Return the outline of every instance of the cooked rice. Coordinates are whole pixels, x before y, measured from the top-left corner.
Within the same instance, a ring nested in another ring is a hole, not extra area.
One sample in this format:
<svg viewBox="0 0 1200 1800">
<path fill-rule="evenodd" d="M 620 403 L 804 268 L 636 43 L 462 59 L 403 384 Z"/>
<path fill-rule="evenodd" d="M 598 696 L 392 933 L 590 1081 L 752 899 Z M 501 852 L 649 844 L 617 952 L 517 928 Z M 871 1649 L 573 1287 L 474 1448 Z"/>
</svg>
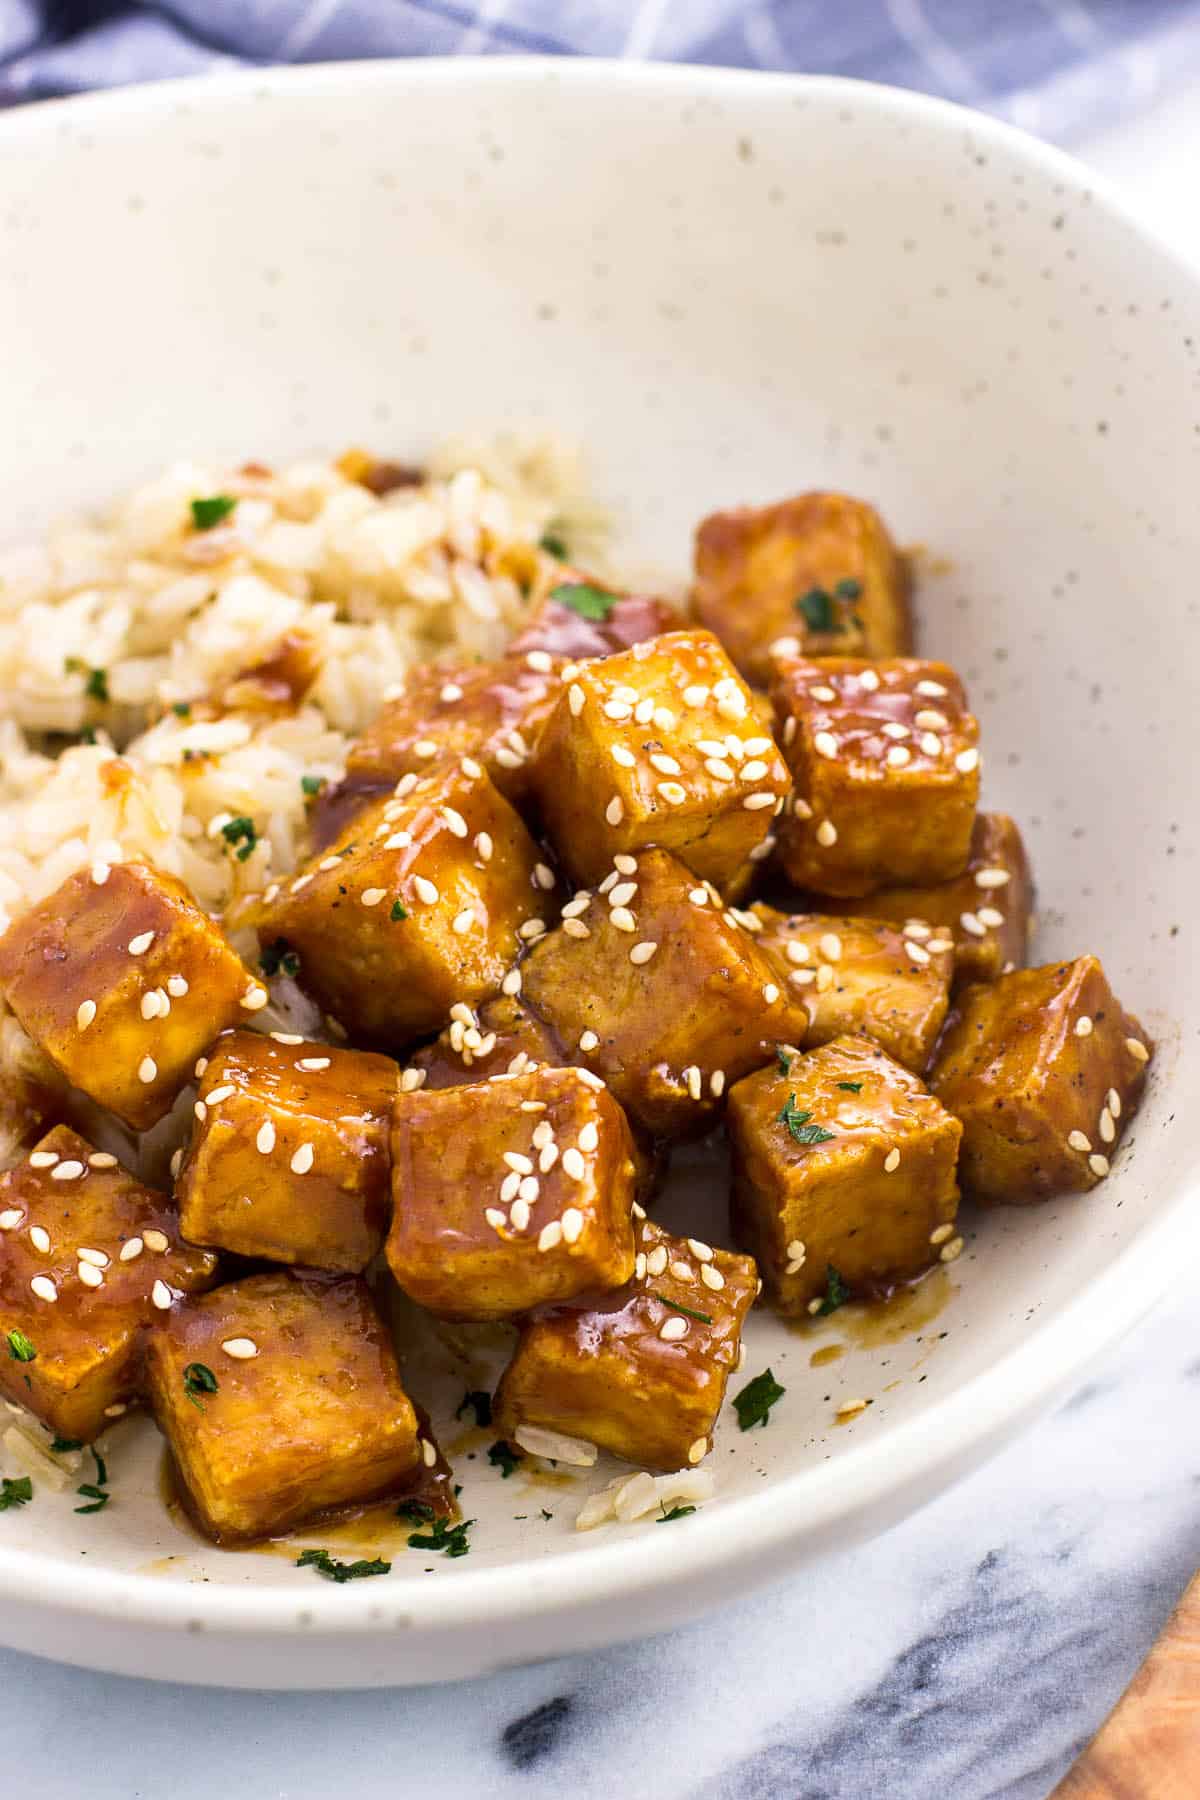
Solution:
<svg viewBox="0 0 1200 1800">
<path fill-rule="evenodd" d="M 339 777 L 350 738 L 362 730 L 412 665 L 436 657 L 497 655 L 522 616 L 529 580 L 546 560 L 537 545 L 547 530 L 567 539 L 575 555 L 597 566 L 604 519 L 593 503 L 583 501 L 577 460 L 553 442 L 512 440 L 447 445 L 434 454 L 420 482 L 378 496 L 333 463 L 303 462 L 276 472 L 180 464 L 118 504 L 102 520 L 59 527 L 41 545 L 0 552 L 0 931 L 27 904 L 54 890 L 72 870 L 95 859 L 145 858 L 181 877 L 213 912 L 293 866 L 302 846 L 305 812 L 302 776 Z M 179 716 L 170 708 L 214 695 L 300 627 L 318 644 L 322 670 L 301 707 L 288 716 L 235 708 L 212 720 Z M 235 512 L 208 531 L 192 529 L 190 502 L 213 494 L 236 497 Z M 259 841 L 246 861 L 237 861 L 220 825 L 243 814 L 253 818 Z M 100 670 L 111 705 L 88 695 Z M 60 746 L 92 729 L 96 741 Z"/>
</svg>

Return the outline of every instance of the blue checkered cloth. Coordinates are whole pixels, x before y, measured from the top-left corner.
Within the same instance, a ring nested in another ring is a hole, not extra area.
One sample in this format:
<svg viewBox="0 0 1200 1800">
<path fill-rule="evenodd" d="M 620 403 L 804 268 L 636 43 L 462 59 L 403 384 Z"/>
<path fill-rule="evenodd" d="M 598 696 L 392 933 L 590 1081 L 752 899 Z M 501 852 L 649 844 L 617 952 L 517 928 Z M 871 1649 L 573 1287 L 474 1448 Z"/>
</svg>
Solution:
<svg viewBox="0 0 1200 1800">
<path fill-rule="evenodd" d="M 159 77 L 201 74 L 233 66 L 327 61 L 361 57 L 531 53 L 647 59 L 830 73 L 898 84 L 985 108 L 1060 142 L 1070 142 L 1128 115 L 1200 71 L 1200 0 L 673 0 L 160 0 L 156 5 L 130 5 L 111 0 L 0 0 L 0 105 Z"/>
</svg>

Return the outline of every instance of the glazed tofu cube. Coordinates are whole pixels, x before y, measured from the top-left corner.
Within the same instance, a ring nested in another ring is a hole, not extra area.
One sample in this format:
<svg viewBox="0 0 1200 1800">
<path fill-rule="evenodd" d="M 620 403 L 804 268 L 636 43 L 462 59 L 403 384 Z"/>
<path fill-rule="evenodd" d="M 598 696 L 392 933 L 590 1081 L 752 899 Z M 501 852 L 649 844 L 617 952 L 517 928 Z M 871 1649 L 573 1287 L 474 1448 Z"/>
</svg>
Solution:
<svg viewBox="0 0 1200 1800">
<path fill-rule="evenodd" d="M 620 593 L 575 570 L 564 568 L 548 591 L 534 605 L 522 629 L 510 646 L 514 655 L 537 651 L 570 661 L 605 657 L 684 626 L 680 611 L 668 601 L 653 596 Z"/>
<path fill-rule="evenodd" d="M 617 1287 L 634 1271 L 632 1207 L 635 1171 L 629 1129 L 620 1108 L 601 1082 L 584 1070 L 540 1068 L 531 1073 L 499 1077 L 477 1084 L 400 1094 L 392 1118 L 393 1221 L 387 1244 L 387 1260 L 397 1282 L 414 1300 L 441 1317 L 482 1321 L 507 1318 L 584 1291 Z"/>
<path fill-rule="evenodd" d="M 874 508 L 842 494 L 813 492 L 760 508 L 744 507 L 708 516 L 696 532 L 694 602 L 698 618 L 718 635 L 747 680 L 764 685 L 771 679 L 773 653 L 889 658 L 910 653 L 912 645 L 908 571 Z"/>
<path fill-rule="evenodd" d="M 347 1507 L 399 1490 L 428 1457 L 414 1410 L 401 1384 L 394 1349 L 367 1287 L 360 1278 L 277 1271 L 237 1281 L 175 1307 L 150 1339 L 147 1374 L 153 1409 L 172 1451 L 185 1502 L 199 1527 L 218 1543 L 235 1543 L 282 1533 Z"/>
<path fill-rule="evenodd" d="M 1059 1193 L 1089 1190 L 1107 1174 L 1117 1144 L 1140 1099 L 1152 1046 L 1147 1033 L 1115 998 L 1098 959 L 1086 955 L 1075 960 L 1011 973 L 965 991 L 940 1046 L 931 1082 L 943 1105 L 963 1123 L 961 1177 L 965 1191 L 989 1202 L 1028 1203 Z"/>
<path fill-rule="evenodd" d="M 598 880 L 611 866 L 613 855 L 657 844 L 672 851 L 696 874 L 722 887 L 764 843 L 790 784 L 783 758 L 754 713 L 751 697 L 714 636 L 706 631 L 680 631 L 576 668 L 547 724 L 535 764 L 534 785 L 548 831 L 564 861 L 579 881 Z"/>
<path fill-rule="evenodd" d="M 697 1136 L 709 1129 L 722 1104 L 726 1087 L 774 1056 L 777 1043 L 798 1043 L 807 1027 L 807 1015 L 796 988 L 783 984 L 738 916 L 722 907 L 719 895 L 663 850 L 650 850 L 635 858 L 623 853 L 596 893 L 582 891 L 567 905 L 561 926 L 536 945 L 521 967 L 523 1001 L 551 1026 L 568 1052 L 601 1076 L 636 1124 L 656 1137 Z"/>
<path fill-rule="evenodd" d="M 991 980 L 1025 964 L 1034 902 L 1033 880 L 1021 835 L 1014 821 L 1004 814 L 980 813 L 976 817 L 966 871 L 956 879 L 930 887 L 889 888 L 848 904 L 844 910 L 905 925 L 909 936 L 917 936 L 931 952 L 949 941 L 955 954 L 954 986 Z M 830 910 L 843 910 L 836 902 Z"/>
<path fill-rule="evenodd" d="M 737 1084 L 729 1099 L 729 1128 L 733 1160 L 733 1215 L 736 1238 L 755 1256 L 769 1301 L 786 1316 L 819 1311 L 834 1278 L 854 1295 L 868 1294 L 917 1275 L 940 1260 L 953 1261 L 963 1247 L 954 1227 L 959 1197 L 954 1171 L 962 1129 L 917 1077 L 863 1037 L 843 1037 L 791 1061 L 790 1069 L 768 1068 Z"/>
<path fill-rule="evenodd" d="M 267 1003 L 268 991 L 251 977 L 216 925 L 198 908 L 181 882 L 157 869 L 133 862 L 111 866 L 98 863 L 69 877 L 55 892 L 20 917 L 0 941 L 0 990 L 25 1029 L 68 1080 L 135 1130 L 146 1130 L 166 1114 L 190 1076 L 194 1062 L 221 1029 Z"/>
<path fill-rule="evenodd" d="M 796 786 L 793 806 L 779 828 L 779 858 L 791 881 L 824 894 L 856 896 L 904 883 L 932 884 L 958 877 L 967 865 L 979 786 L 978 730 L 957 675 L 944 664 L 904 658 L 873 664 L 844 658 L 816 661 L 781 656 L 773 691 L 779 732 Z"/>
<path fill-rule="evenodd" d="M 0 1389 L 9 1399 L 30 1408 L 47 1427 L 66 1438 L 91 1441 L 127 1410 L 141 1392 L 144 1346 L 149 1326 L 182 1294 L 208 1286 L 216 1276 L 216 1256 L 181 1242 L 177 1216 L 160 1195 L 141 1185 L 110 1153 L 100 1152 L 64 1125 L 49 1132 L 22 1163 L 0 1176 Z"/>
<path fill-rule="evenodd" d="M 942 948 L 930 949 L 927 930 L 912 938 L 896 926 L 871 920 L 816 914 L 784 914 L 763 903 L 749 909 L 762 925 L 755 941 L 776 971 L 777 980 L 795 991 L 809 1018 L 803 1045 L 811 1048 L 848 1034 L 865 1033 L 898 1061 L 919 1073 L 924 1072 L 946 1015 L 954 960 L 953 949 L 942 939 Z"/>
<path fill-rule="evenodd" d="M 544 652 L 533 650 L 496 661 L 458 665 L 428 664 L 409 670 L 402 694 L 386 703 L 365 734 L 349 748 L 344 787 L 373 791 L 392 788 L 406 772 L 426 773 L 437 759 L 466 756 L 481 762 L 499 790 L 515 803 L 526 793 L 531 756 L 560 692 L 559 663 Z M 336 789 L 329 804 L 336 804 Z"/>
<path fill-rule="evenodd" d="M 390 1214 L 388 1130 L 400 1072 L 391 1058 L 309 1042 L 281 1031 L 268 1036 L 236 1029 L 216 1039 L 203 1070 L 191 1139 L 176 1185 L 182 1228 L 190 1241 L 244 1255 L 339 1272 L 360 1272 L 382 1246 Z"/>
<path fill-rule="evenodd" d="M 257 923 L 261 944 L 278 955 L 281 944 L 299 958 L 300 981 L 343 1026 L 371 1042 L 392 1046 L 441 1027 L 454 1003 L 473 1004 L 496 991 L 521 942 L 554 908 L 554 879 L 520 819 L 475 761 L 441 764 L 427 776 L 405 775 L 390 799 L 377 801 L 351 822 L 328 850 L 313 857 L 298 875 L 265 891 Z"/>
<path fill-rule="evenodd" d="M 675 1238 L 648 1221 L 641 1221 L 634 1277 L 618 1291 L 549 1310 L 523 1326 L 518 1347 L 499 1384 L 494 1403 L 494 1421 L 505 1439 L 533 1453 L 568 1461 L 591 1462 L 594 1446 L 650 1470 L 672 1471 L 698 1463 L 708 1453 L 729 1374 L 738 1365 L 742 1325 L 759 1289 L 754 1262 L 695 1240 Z"/>
</svg>

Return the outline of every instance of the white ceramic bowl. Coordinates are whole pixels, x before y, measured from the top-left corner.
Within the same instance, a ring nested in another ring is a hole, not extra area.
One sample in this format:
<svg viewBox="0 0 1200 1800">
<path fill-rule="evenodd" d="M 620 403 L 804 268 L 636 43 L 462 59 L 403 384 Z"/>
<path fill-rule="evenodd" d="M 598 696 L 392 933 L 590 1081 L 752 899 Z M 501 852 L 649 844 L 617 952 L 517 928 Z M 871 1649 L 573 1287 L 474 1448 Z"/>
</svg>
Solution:
<svg viewBox="0 0 1200 1800">
<path fill-rule="evenodd" d="M 151 1428 L 119 1435 L 110 1461 L 117 1505 L 80 1519 L 69 1497 L 45 1496 L 0 1524 L 0 1637 L 12 1645 L 124 1672 L 247 1685 L 342 1686 L 451 1678 L 670 1625 L 799 1560 L 890 1524 L 981 1458 L 1155 1300 L 1196 1242 L 1197 1127 L 1185 1100 L 1200 1078 L 1195 930 L 1200 442 L 1198 281 L 1080 167 L 1027 137 L 940 103 L 856 84 L 693 70 L 492 60 L 321 68 L 150 88 L 14 113 L 0 121 L 0 476 L 6 536 L 113 493 L 183 453 L 274 456 L 359 442 L 409 455 L 449 429 L 543 423 L 591 445 L 598 488 L 619 505 L 632 553 L 684 572 L 692 523 L 711 508 L 826 484 L 875 498 L 902 539 L 934 550 L 919 595 L 923 644 L 961 667 L 983 722 L 986 797 L 1027 827 L 1042 900 L 1041 953 L 1099 950 L 1119 994 L 1164 1040 L 1146 1104 L 1110 1178 L 1090 1196 L 972 1221 L 968 1252 L 943 1281 L 943 1310 L 923 1334 L 809 1367 L 811 1349 L 843 1335 L 838 1317 L 809 1338 L 756 1318 L 746 1371 L 770 1364 L 789 1389 L 769 1428 L 743 1435 L 727 1416 L 714 1458 L 719 1498 L 683 1523 L 572 1533 L 573 1497 L 462 1462 L 475 1551 L 456 1563 L 399 1553 L 390 1578 L 335 1588 L 277 1556 L 221 1554 L 174 1529 L 158 1503 Z M 853 1425 L 832 1429 L 834 1405 L 849 1394 L 876 1400 Z"/>
</svg>

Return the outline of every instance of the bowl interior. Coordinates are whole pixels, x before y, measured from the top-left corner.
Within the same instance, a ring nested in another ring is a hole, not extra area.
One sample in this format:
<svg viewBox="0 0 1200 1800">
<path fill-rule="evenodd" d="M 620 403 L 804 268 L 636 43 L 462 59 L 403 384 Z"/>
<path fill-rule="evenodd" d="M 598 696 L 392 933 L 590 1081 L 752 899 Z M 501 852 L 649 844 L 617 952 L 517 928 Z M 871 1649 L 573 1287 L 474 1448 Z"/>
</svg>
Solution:
<svg viewBox="0 0 1200 1800">
<path fill-rule="evenodd" d="M 920 547 L 920 643 L 961 668 L 983 725 L 986 804 L 1013 812 L 1027 832 L 1041 899 L 1037 959 L 1095 949 L 1121 998 L 1164 1041 L 1146 1104 L 1109 1180 L 1087 1198 L 969 1218 L 968 1251 L 893 1328 L 837 1317 L 799 1333 L 755 1319 L 746 1372 L 770 1365 L 789 1390 L 769 1429 L 742 1436 L 729 1413 L 714 1458 L 719 1501 L 687 1525 L 709 1565 L 737 1557 L 733 1507 L 762 1510 L 769 1485 L 780 1537 L 913 1499 L 926 1476 L 1070 1370 L 1073 1358 L 1151 1300 L 1195 1235 L 1182 1205 L 1198 1149 L 1179 1097 L 1197 1080 L 1194 745 L 1200 691 L 1195 570 L 1200 449 L 1196 284 L 1060 158 L 988 123 L 920 100 L 840 83 L 499 64 L 333 70 L 146 92 L 6 120 L 0 174 L 0 458 L 7 538 L 38 529 L 51 514 L 106 498 L 178 456 L 278 457 L 360 443 L 407 457 L 449 431 L 548 427 L 585 445 L 599 494 L 614 504 L 630 567 L 686 576 L 692 524 L 713 507 L 827 485 L 875 499 L 903 543 Z M 121 1505 L 79 1520 L 64 1496 L 6 1520 L 4 1553 L 41 1552 L 43 1569 L 150 1573 L 191 1585 L 200 1610 L 226 1590 L 277 1592 L 280 1604 L 366 1608 L 366 1594 L 320 1591 L 275 1555 L 221 1555 L 170 1523 L 156 1498 L 154 1435 L 144 1426 L 113 1435 Z M 551 1557 L 609 1557 L 613 1576 L 688 1556 L 648 1523 L 615 1542 L 571 1533 L 579 1493 L 518 1475 L 506 1483 L 469 1442 L 461 1466 L 476 1552 L 430 1579 L 417 1556 L 397 1561 L 409 1613 L 435 1608 L 434 1591 Z M 710 1217 L 712 1171 L 681 1156 L 667 1217 Z M 834 1407 L 851 1394 L 875 1401 L 852 1425 L 834 1427 Z M 843 1357 L 812 1367 L 813 1352 L 837 1341 Z"/>
</svg>

